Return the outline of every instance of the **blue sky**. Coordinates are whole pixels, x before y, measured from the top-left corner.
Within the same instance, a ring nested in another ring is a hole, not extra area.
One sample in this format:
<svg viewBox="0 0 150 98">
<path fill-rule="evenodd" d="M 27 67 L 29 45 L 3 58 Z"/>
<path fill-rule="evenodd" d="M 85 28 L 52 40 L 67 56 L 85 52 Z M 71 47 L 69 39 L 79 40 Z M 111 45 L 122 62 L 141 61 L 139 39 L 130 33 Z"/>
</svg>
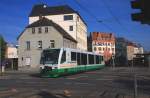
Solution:
<svg viewBox="0 0 150 98">
<path fill-rule="evenodd" d="M 82 6 L 83 7 L 87 9 L 87 10 L 85 10 L 78 5 L 74 0 L 0 0 L 0 12 L 1 10 L 0 17 L 0 34 L 4 35 L 5 40 L 11 43 L 16 43 L 17 41 L 17 37 L 23 30 L 28 24 L 28 16 L 31 11 L 32 7 L 34 4 L 38 4 L 42 2 L 48 4 L 49 6 L 62 5 L 67 4 L 79 12 L 84 19 L 88 26 L 88 32 L 94 32 L 92 31 L 101 32 L 110 32 L 114 33 L 117 37 L 124 37 L 132 41 L 142 44 L 142 45 L 146 50 L 150 50 L 150 43 L 149 45 L 150 39 L 150 25 L 146 25 L 141 24 L 138 22 L 132 22 L 130 14 L 134 12 L 138 12 L 140 10 L 132 10 L 130 4 L 131 0 L 77 0 Z M 96 21 L 98 20 L 102 22 L 100 22 Z M 89 12 L 87 12 L 88 9 Z"/>
</svg>

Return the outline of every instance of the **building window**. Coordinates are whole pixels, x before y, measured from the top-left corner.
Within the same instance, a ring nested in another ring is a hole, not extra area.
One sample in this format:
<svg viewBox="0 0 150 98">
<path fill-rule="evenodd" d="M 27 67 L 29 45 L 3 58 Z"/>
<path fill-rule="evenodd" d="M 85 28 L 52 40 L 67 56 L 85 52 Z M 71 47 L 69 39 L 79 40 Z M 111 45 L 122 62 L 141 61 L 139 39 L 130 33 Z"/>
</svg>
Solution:
<svg viewBox="0 0 150 98">
<path fill-rule="evenodd" d="M 76 61 L 77 58 L 76 53 L 77 52 L 71 52 L 71 61 Z"/>
<path fill-rule="evenodd" d="M 35 34 L 35 28 L 32 28 L 32 34 Z"/>
<path fill-rule="evenodd" d="M 30 50 L 30 41 L 27 41 L 26 44 L 26 49 L 29 50 Z"/>
<path fill-rule="evenodd" d="M 73 15 L 64 15 L 64 20 L 73 20 Z"/>
<path fill-rule="evenodd" d="M 69 26 L 69 31 L 73 31 L 73 26 Z"/>
<path fill-rule="evenodd" d="M 64 63 L 66 60 L 66 51 L 63 51 L 62 58 L 61 59 L 61 63 Z"/>
<path fill-rule="evenodd" d="M 112 48 L 112 51 L 114 51 L 114 48 Z"/>
<path fill-rule="evenodd" d="M 97 48 L 100 50 L 98 51 L 101 51 L 101 47 Z"/>
<path fill-rule="evenodd" d="M 50 40 L 50 48 L 55 48 L 55 41 L 54 40 Z"/>
<path fill-rule="evenodd" d="M 42 28 L 40 28 L 42 27 L 38 28 L 38 32 L 39 34 L 42 33 Z"/>
<path fill-rule="evenodd" d="M 41 49 L 42 49 L 42 41 L 38 41 L 38 48 Z"/>
<path fill-rule="evenodd" d="M 94 51 L 96 51 L 96 47 L 94 47 Z"/>
<path fill-rule="evenodd" d="M 45 33 L 48 33 L 48 27 L 45 27 Z"/>
</svg>

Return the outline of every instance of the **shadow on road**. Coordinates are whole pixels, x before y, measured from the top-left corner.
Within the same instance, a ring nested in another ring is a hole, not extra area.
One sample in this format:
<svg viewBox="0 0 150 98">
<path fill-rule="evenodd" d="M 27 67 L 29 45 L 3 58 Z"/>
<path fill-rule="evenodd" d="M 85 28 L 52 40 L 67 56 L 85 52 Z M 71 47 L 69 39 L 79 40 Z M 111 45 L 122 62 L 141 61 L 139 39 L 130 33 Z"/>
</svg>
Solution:
<svg viewBox="0 0 150 98">
<path fill-rule="evenodd" d="M 37 94 L 37 95 L 41 96 L 42 98 L 70 98 L 62 94 L 57 94 L 55 95 L 51 93 L 44 91 L 42 91 Z M 57 96 L 58 96 L 59 97 L 57 97 Z"/>
<path fill-rule="evenodd" d="M 137 82 L 137 88 L 139 93 L 141 93 L 141 92 L 145 94 L 150 94 L 149 91 L 150 93 L 150 80 L 138 79 Z M 134 90 L 134 80 L 132 79 L 118 79 L 114 81 L 114 82 L 118 83 L 126 88 L 130 90 Z"/>
<path fill-rule="evenodd" d="M 30 74 L 29 76 L 37 78 L 41 78 L 40 73 L 33 73 L 35 74 Z"/>
</svg>

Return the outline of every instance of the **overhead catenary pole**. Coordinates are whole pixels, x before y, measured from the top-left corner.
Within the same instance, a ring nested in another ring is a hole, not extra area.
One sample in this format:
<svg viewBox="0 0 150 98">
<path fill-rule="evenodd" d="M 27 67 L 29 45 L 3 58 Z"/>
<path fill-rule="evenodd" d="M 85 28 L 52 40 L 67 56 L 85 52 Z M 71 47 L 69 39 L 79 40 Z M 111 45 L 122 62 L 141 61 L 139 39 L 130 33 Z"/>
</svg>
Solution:
<svg viewBox="0 0 150 98">
<path fill-rule="evenodd" d="M 134 98 L 137 98 L 138 90 L 137 91 L 138 87 L 137 80 L 137 76 L 135 72 L 134 63 L 134 55 L 132 55 L 132 63 L 131 61 L 132 65 L 132 71 L 134 82 Z"/>
<path fill-rule="evenodd" d="M 4 73 L 5 69 L 5 68 L 2 63 L 2 38 L 0 38 L 0 67 L 1 71 L 0 72 L 3 73 Z M 1 36 L 0 35 L 0 37 L 1 37 Z"/>
<path fill-rule="evenodd" d="M 137 87 L 138 89 L 137 81 L 137 77 L 135 73 L 134 75 L 134 98 L 137 98 Z"/>
</svg>

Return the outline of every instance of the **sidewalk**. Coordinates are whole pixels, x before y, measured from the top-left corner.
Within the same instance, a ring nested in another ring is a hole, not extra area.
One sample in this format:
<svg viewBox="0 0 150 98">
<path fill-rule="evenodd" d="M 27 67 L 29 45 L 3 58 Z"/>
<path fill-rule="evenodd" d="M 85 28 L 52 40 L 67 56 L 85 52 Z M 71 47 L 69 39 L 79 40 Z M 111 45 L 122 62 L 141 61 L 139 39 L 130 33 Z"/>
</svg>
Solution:
<svg viewBox="0 0 150 98">
<path fill-rule="evenodd" d="M 19 70 L 5 70 L 5 72 L 3 73 L 0 72 L 0 79 L 27 79 L 34 78 L 37 77 L 35 78 L 39 77 L 39 75 L 40 71 L 35 69 L 27 69 L 29 70 L 25 69 L 21 69 Z"/>
</svg>

